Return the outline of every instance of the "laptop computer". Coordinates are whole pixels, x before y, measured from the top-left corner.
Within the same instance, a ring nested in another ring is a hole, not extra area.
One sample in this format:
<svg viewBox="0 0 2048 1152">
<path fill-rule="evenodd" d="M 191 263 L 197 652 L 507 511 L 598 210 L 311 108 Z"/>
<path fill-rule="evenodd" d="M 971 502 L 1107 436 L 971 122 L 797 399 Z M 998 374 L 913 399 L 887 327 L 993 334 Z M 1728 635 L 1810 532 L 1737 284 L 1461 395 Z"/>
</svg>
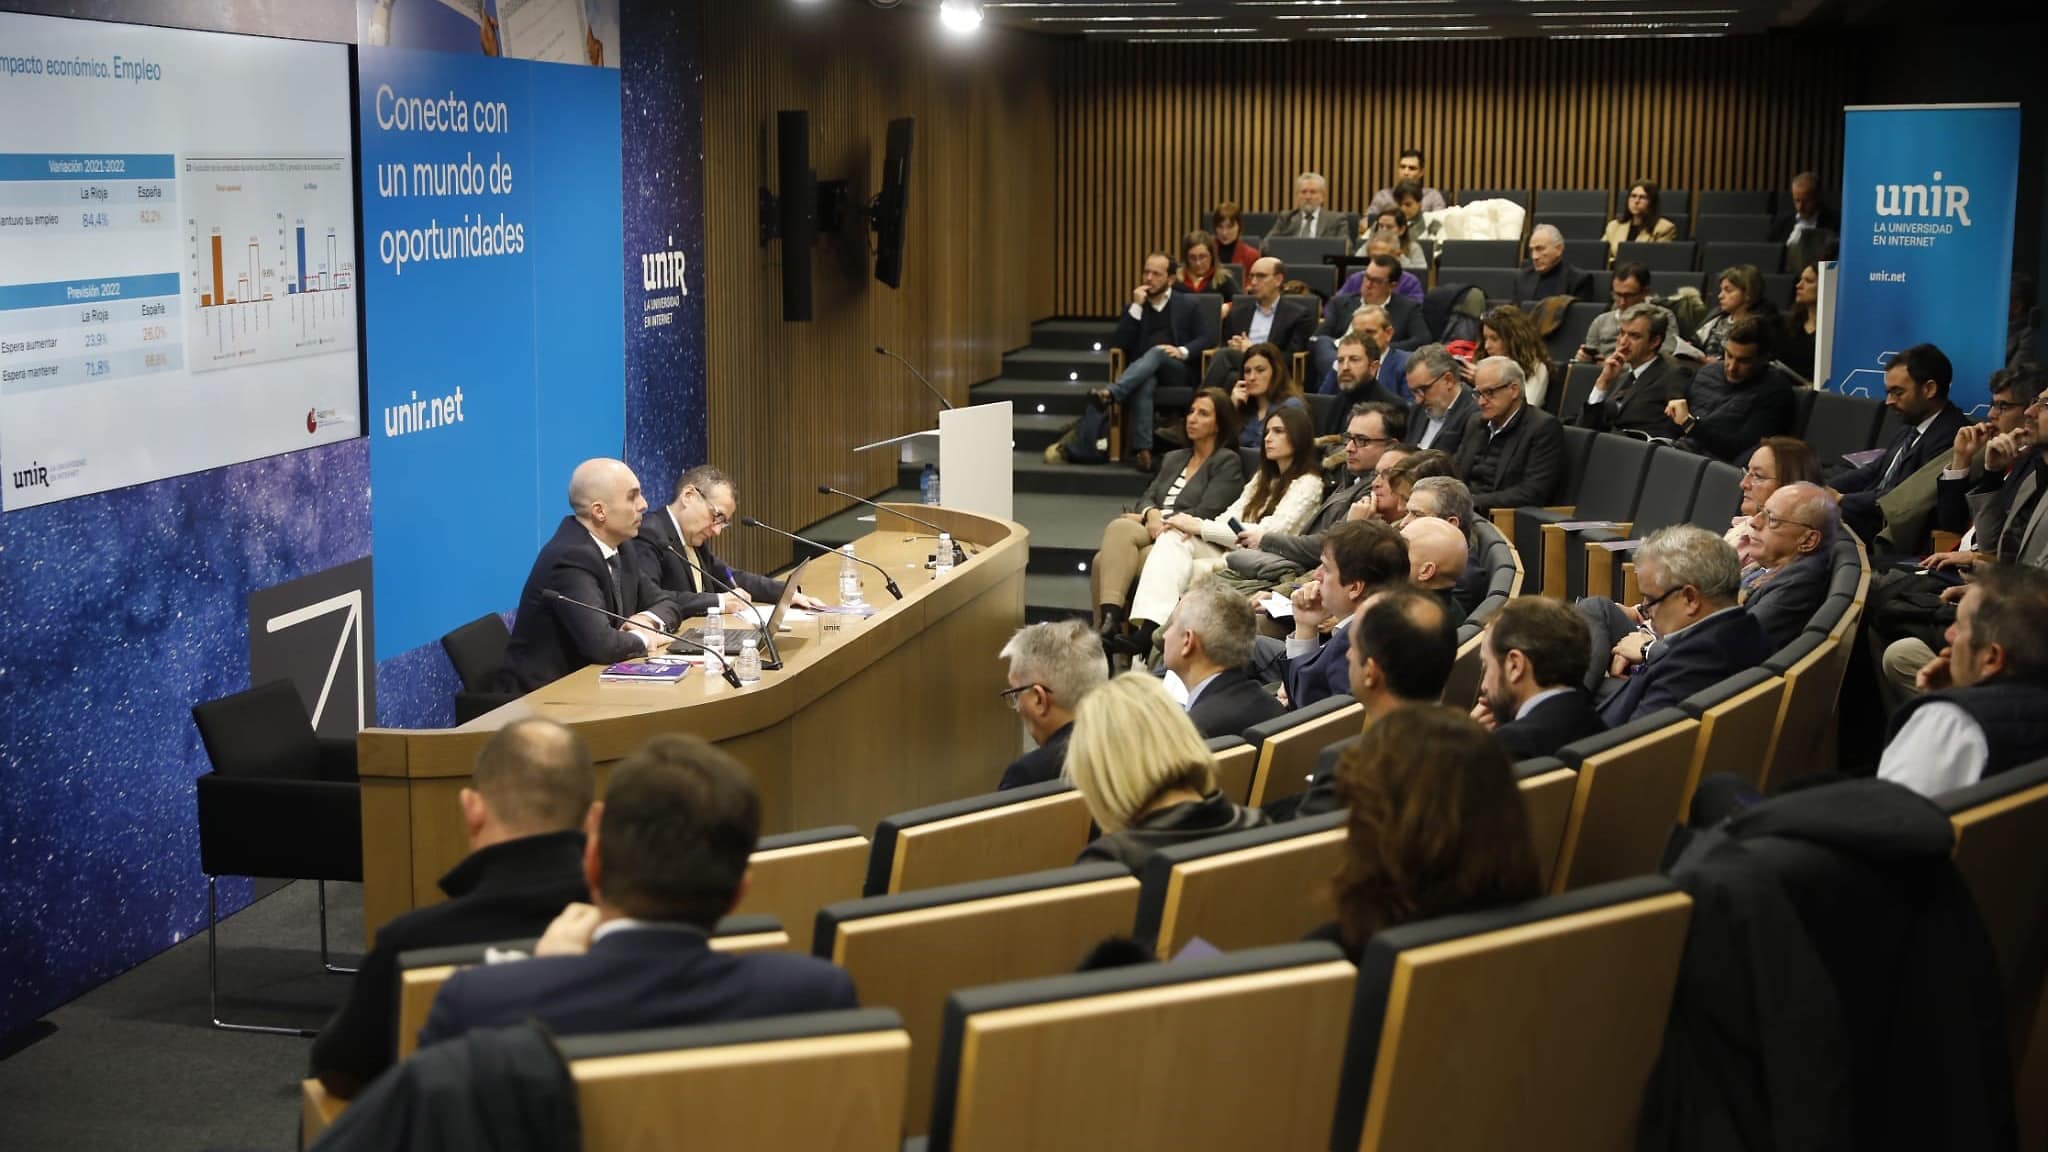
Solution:
<svg viewBox="0 0 2048 1152">
<path fill-rule="evenodd" d="M 784 580 L 782 592 L 767 620 L 767 629 L 771 637 L 777 633 L 797 591 L 799 576 L 807 560 L 793 567 Z M 754 638 L 760 646 L 764 657 L 769 656 L 773 640 L 763 639 L 758 629 L 749 627 L 726 627 L 724 635 L 724 654 L 738 656 L 745 639 Z M 700 626 L 693 626 L 678 634 L 681 638 L 695 645 L 704 645 L 704 629 Z M 749 610 L 727 614 L 729 618 L 735 616 L 743 620 L 754 620 L 760 607 L 757 603 Z"/>
</svg>

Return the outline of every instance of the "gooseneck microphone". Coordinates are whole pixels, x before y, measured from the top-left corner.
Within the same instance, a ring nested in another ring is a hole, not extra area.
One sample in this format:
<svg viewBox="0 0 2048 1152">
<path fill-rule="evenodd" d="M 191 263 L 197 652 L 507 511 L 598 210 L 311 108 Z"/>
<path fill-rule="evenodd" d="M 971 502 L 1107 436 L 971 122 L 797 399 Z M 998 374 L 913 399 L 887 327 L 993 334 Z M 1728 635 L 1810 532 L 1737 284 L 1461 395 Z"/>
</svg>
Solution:
<svg viewBox="0 0 2048 1152">
<path fill-rule="evenodd" d="M 735 689 L 743 686 L 736 672 L 722 652 L 716 652 L 705 646 L 661 629 L 648 627 L 604 608 L 565 596 L 553 589 L 543 589 L 540 597 L 545 601 L 558 601 L 571 604 L 597 613 L 615 621 L 662 635 L 673 642 L 684 644 L 713 656 L 719 662 L 722 676 Z"/>
<path fill-rule="evenodd" d="M 822 483 L 817 489 L 820 494 L 838 495 L 862 504 L 932 529 L 934 534 L 948 531 L 940 525 L 902 512 L 898 508 L 887 507 L 875 501 L 861 497 Z M 962 564 L 966 563 L 966 555 L 959 540 L 954 539 L 955 564 Z"/>
<path fill-rule="evenodd" d="M 837 553 L 843 558 L 850 555 L 808 538 L 761 522 L 751 517 L 743 517 L 740 522 L 747 527 L 763 529 L 817 549 L 824 553 Z M 894 599 L 901 600 L 902 592 L 887 570 L 880 565 L 857 555 L 851 555 L 855 561 L 874 569 L 883 575 L 886 589 Z"/>
<path fill-rule="evenodd" d="M 755 622 L 758 633 L 762 638 L 767 659 L 762 666 L 769 670 L 779 670 L 783 667 L 778 652 L 775 647 L 771 629 L 761 615 L 758 606 L 748 599 L 739 595 L 738 590 L 730 583 L 716 576 L 673 545 L 664 542 L 663 546 L 700 576 L 711 581 L 724 591 L 733 593 L 735 599 L 747 607 Z"/>
<path fill-rule="evenodd" d="M 955 407 L 940 390 L 935 387 L 909 360 L 881 345 L 876 345 L 874 349 L 876 353 L 900 362 L 935 396 L 944 408 L 950 410 Z"/>
</svg>

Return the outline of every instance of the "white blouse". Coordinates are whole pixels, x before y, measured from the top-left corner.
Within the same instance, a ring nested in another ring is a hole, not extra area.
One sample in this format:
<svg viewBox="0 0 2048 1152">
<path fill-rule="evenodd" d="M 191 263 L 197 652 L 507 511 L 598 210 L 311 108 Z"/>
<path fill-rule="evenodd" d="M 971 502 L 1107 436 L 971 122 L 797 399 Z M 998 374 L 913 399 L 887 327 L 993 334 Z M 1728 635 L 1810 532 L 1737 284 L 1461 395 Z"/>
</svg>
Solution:
<svg viewBox="0 0 2048 1152">
<path fill-rule="evenodd" d="M 1256 522 L 1256 526 L 1267 532 L 1295 534 L 1309 523 L 1322 499 L 1324 484 L 1319 473 L 1313 470 L 1292 481 L 1269 515 Z M 1241 521 L 1257 483 L 1256 475 L 1244 488 L 1234 502 L 1220 516 L 1202 522 L 1201 539 L 1225 548 L 1234 546 L 1236 533 L 1227 522 L 1235 517 Z"/>
</svg>

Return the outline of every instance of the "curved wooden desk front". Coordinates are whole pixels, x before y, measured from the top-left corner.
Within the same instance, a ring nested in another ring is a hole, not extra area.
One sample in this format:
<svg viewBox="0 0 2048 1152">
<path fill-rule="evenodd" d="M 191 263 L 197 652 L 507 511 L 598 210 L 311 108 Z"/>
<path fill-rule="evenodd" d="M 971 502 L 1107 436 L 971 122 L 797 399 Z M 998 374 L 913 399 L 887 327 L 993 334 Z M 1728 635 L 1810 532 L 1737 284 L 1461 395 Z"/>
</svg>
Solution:
<svg viewBox="0 0 2048 1152">
<path fill-rule="evenodd" d="M 764 834 L 839 823 L 869 827 L 889 813 L 988 791 L 1021 748 L 1020 725 L 1000 695 L 1007 682 L 997 652 L 1023 620 L 1028 532 L 1017 523 L 940 508 L 904 505 L 976 550 L 944 582 L 934 583 L 923 565 L 934 541 L 907 535 L 925 530 L 890 515 L 856 545 L 857 554 L 889 568 L 905 596 L 892 602 L 877 571 L 862 567 L 864 597 L 880 611 L 865 620 L 847 617 L 836 632 L 817 617 L 778 638 L 785 667 L 740 690 L 698 670 L 672 686 L 599 683 L 597 666 L 586 667 L 454 730 L 365 729 L 358 737 L 362 786 L 366 933 L 408 909 L 442 899 L 436 881 L 468 851 L 456 794 L 469 782 L 472 759 L 493 730 L 518 718 L 541 714 L 575 727 L 587 742 L 601 772 L 657 732 L 692 732 L 718 744 L 752 768 L 761 795 Z M 804 570 L 804 590 L 829 602 L 837 601 L 837 561 L 825 556 Z"/>
</svg>

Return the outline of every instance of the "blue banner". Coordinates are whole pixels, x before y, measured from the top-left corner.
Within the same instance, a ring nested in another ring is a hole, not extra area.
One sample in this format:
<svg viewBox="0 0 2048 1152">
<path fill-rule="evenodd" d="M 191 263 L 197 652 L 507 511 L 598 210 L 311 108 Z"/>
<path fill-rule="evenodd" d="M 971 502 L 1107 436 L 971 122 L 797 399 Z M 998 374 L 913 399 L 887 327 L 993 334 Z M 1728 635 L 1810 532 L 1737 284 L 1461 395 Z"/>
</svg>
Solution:
<svg viewBox="0 0 2048 1152">
<path fill-rule="evenodd" d="M 377 649 L 380 660 L 427 643 L 474 617 L 514 605 L 538 545 L 566 512 L 567 477 L 582 458 L 619 455 L 624 440 L 623 329 L 617 272 L 622 260 L 620 73 L 615 69 L 366 46 L 359 54 L 371 489 Z"/>
<path fill-rule="evenodd" d="M 1955 366 L 1951 397 L 1958 406 L 1981 417 L 1987 409 L 1989 376 L 2004 365 L 2019 155 L 2020 111 L 2018 105 L 1903 106 L 1847 109 L 1840 277 L 1832 358 L 1834 390 L 1882 396 L 1884 368 L 1898 351 L 1923 341 L 1939 346 Z"/>
</svg>

